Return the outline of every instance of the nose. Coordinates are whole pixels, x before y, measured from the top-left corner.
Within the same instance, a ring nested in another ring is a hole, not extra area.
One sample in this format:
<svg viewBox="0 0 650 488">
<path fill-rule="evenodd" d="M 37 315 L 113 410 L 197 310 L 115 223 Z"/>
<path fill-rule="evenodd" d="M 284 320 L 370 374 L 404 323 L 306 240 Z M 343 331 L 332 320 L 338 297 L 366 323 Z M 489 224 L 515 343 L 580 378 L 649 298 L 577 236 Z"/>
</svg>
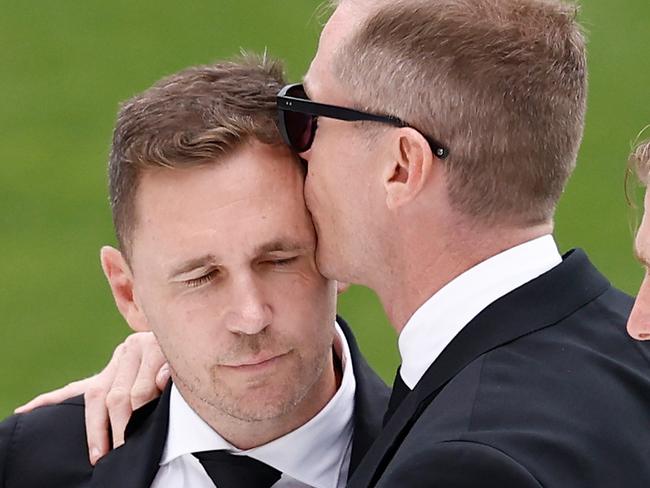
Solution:
<svg viewBox="0 0 650 488">
<path fill-rule="evenodd" d="M 640 288 L 627 324 L 627 332 L 634 338 L 640 340 L 650 340 L 650 278 L 647 271 Z"/>
<path fill-rule="evenodd" d="M 262 286 L 253 279 L 241 280 L 232 295 L 230 307 L 231 312 L 227 322 L 230 331 L 237 334 L 252 335 L 258 334 L 271 324 L 272 318 L 272 310 L 270 305 L 267 300 Z"/>
</svg>

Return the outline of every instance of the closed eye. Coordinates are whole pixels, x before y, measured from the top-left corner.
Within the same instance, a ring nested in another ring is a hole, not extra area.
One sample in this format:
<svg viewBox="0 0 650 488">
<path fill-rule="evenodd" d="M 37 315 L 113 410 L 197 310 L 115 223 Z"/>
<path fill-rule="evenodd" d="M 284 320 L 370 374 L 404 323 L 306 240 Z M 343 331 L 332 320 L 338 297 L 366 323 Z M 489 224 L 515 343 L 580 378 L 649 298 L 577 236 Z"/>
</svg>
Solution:
<svg viewBox="0 0 650 488">
<path fill-rule="evenodd" d="M 298 256 L 293 256 L 291 257 L 284 258 L 278 259 L 273 259 L 266 261 L 269 263 L 275 266 L 280 266 L 278 267 L 286 266 L 294 262 L 298 259 Z"/>
<path fill-rule="evenodd" d="M 197 278 L 184 281 L 185 285 L 191 288 L 195 288 L 203 285 L 213 281 L 216 276 L 218 272 L 217 270 L 213 270 L 208 273 L 202 276 Z"/>
</svg>

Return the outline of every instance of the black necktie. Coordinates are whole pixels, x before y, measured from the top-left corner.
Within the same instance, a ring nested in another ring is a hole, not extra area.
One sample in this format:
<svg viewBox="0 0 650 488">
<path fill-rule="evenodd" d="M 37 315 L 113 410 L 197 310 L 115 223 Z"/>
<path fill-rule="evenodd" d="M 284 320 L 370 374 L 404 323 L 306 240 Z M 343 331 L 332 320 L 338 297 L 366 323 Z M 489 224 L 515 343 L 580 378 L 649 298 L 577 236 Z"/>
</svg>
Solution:
<svg viewBox="0 0 650 488">
<path fill-rule="evenodd" d="M 386 425 L 392 416 L 409 392 L 411 391 L 402 379 L 400 372 L 401 367 L 397 369 L 397 370 L 388 407 L 383 420 L 384 427 Z"/>
<path fill-rule="evenodd" d="M 247 456 L 240 456 L 231 454 L 223 450 L 192 453 L 198 459 L 217 488 L 269 488 L 281 478 L 282 473 L 276 469 L 262 462 Z"/>
</svg>

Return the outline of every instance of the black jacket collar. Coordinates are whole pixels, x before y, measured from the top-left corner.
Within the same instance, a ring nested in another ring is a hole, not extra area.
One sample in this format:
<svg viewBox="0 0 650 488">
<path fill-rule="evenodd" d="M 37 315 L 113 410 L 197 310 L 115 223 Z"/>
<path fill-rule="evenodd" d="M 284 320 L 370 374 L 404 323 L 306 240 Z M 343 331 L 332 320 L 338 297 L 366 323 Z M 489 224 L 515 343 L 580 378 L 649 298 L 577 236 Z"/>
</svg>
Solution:
<svg viewBox="0 0 650 488">
<path fill-rule="evenodd" d="M 418 416 L 444 386 L 450 380 L 471 362 L 483 354 L 502 345 L 554 324 L 598 297 L 610 287 L 609 281 L 592 266 L 584 251 L 577 249 L 566 254 L 561 264 L 541 276 L 509 293 L 486 308 L 459 333 L 429 368 L 411 394 L 404 400 L 366 456 L 350 481 L 352 487 L 365 487 L 374 485 Z"/>
<path fill-rule="evenodd" d="M 166 440 L 169 418 L 169 403 L 171 387 L 171 381 L 160 398 L 151 402 L 134 412 L 126 431 L 126 441 L 124 445 L 110 452 L 98 462 L 94 469 L 91 487 L 96 488 L 112 488 L 116 487 L 129 488 L 142 488 L 150 486 L 154 479 L 158 470 Z"/>
<path fill-rule="evenodd" d="M 359 349 L 356 341 L 349 326 L 342 318 L 337 316 L 337 322 L 341 327 L 345 335 L 350 349 L 356 382 L 353 443 L 350 464 L 350 473 L 353 472 L 378 435 L 381 430 L 383 417 L 387 407 L 390 391 L 386 385 L 368 364 Z"/>
</svg>

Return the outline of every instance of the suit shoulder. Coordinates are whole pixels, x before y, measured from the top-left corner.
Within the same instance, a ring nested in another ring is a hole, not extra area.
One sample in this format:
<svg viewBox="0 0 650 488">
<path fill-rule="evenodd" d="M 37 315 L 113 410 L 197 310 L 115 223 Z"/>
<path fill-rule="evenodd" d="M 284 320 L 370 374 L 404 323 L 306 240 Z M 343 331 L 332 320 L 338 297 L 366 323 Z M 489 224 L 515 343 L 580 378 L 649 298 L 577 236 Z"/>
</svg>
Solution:
<svg viewBox="0 0 650 488">
<path fill-rule="evenodd" d="M 4 480 L 6 476 L 7 465 L 9 461 L 8 458 L 11 447 L 14 437 L 19 416 L 15 415 L 6 419 L 0 423 L 0 480 Z"/>
<path fill-rule="evenodd" d="M 83 427 L 84 405 L 83 396 L 68 399 L 58 404 L 40 407 L 23 414 L 18 414 L 8 417 L 0 423 L 0 448 L 4 449 L 10 445 L 12 439 L 16 442 L 22 441 L 26 436 L 60 430 L 74 430 L 74 427 Z"/>
<path fill-rule="evenodd" d="M 377 486 L 388 487 L 397 486 L 409 488 L 435 486 L 440 486 L 457 488 L 481 486 L 487 488 L 509 486 L 515 486 L 519 488 L 541 488 L 542 484 L 523 466 L 510 456 L 494 447 L 474 442 L 460 441 L 445 441 L 407 452 L 402 452 L 387 469 Z"/>
<path fill-rule="evenodd" d="M 23 414 L 18 414 L 14 416 L 21 432 L 42 429 L 64 429 L 68 430 L 76 424 L 83 426 L 84 414 L 84 405 L 83 396 L 78 396 L 63 401 L 57 404 L 40 407 Z"/>
<path fill-rule="evenodd" d="M 93 469 L 88 459 L 84 414 L 84 405 L 82 397 L 76 397 L 55 405 L 42 407 L 28 413 L 15 415 L 0 423 L 0 472 L 6 487 L 17 486 L 23 487 L 52 485 L 61 486 L 77 486 L 77 480 L 89 478 Z"/>
<path fill-rule="evenodd" d="M 546 486 L 646 486 L 650 479 L 647 457 L 650 453 L 650 427 L 647 414 L 650 410 L 650 369 L 647 362 L 648 344 L 637 343 L 628 336 L 625 329 L 626 311 L 631 302 L 625 294 L 611 288 L 603 295 L 557 323 L 492 350 L 470 364 L 447 385 L 423 413 L 417 424 L 437 440 L 468 440 L 492 446 L 515 457 Z M 415 431 L 409 436 L 422 443 L 427 441 Z"/>
</svg>

